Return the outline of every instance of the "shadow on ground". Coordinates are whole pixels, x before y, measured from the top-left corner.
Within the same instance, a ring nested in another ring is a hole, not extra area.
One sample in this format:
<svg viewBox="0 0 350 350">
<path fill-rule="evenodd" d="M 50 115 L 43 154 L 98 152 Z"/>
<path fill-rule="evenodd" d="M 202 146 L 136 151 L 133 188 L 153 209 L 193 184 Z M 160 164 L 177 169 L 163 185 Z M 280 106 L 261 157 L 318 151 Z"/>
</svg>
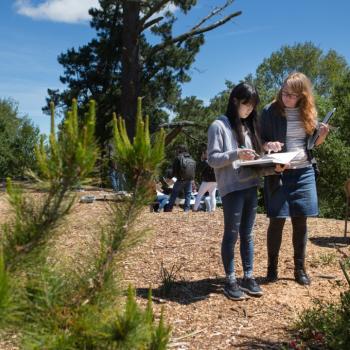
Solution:
<svg viewBox="0 0 350 350">
<path fill-rule="evenodd" d="M 176 302 L 183 305 L 187 305 L 193 303 L 209 298 L 210 294 L 214 293 L 221 294 L 223 288 L 224 282 L 224 278 L 210 278 L 194 281 L 188 281 L 184 280 L 176 281 L 172 281 L 171 283 L 163 284 L 159 287 L 155 289 L 152 289 L 152 296 L 155 297 L 155 301 L 157 301 L 157 298 L 165 300 L 170 301 Z M 144 298 L 148 297 L 148 288 L 137 288 L 136 291 L 137 295 Z"/>
<path fill-rule="evenodd" d="M 223 290 L 225 279 L 223 278 L 210 278 L 194 281 L 181 280 L 179 281 L 173 281 L 170 283 L 163 284 L 157 288 L 152 289 L 153 300 L 156 302 L 170 301 L 185 305 L 186 305 L 210 298 L 210 294 L 223 294 Z M 145 288 L 137 288 L 136 290 L 137 296 L 144 298 L 148 298 L 149 289 Z M 263 285 L 267 283 L 265 278 L 256 278 L 259 285 Z M 238 283 L 240 283 L 242 279 L 238 279 Z"/>
<path fill-rule="evenodd" d="M 314 244 L 321 247 L 333 248 L 336 246 L 346 246 L 350 244 L 350 237 L 312 237 L 308 239 Z"/>
<path fill-rule="evenodd" d="M 260 350 L 264 349 L 275 350 L 287 349 L 288 344 L 284 341 L 274 341 L 266 340 L 256 337 L 250 337 L 244 336 L 244 340 L 238 344 L 234 346 L 238 349 Z"/>
</svg>

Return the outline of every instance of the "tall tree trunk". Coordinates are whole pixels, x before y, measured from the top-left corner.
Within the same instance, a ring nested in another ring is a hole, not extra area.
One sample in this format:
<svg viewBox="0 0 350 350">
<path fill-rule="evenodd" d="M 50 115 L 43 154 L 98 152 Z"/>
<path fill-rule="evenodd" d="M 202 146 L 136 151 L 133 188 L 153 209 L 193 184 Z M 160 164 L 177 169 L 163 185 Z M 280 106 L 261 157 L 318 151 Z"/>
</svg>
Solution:
<svg viewBox="0 0 350 350">
<path fill-rule="evenodd" d="M 121 106 L 122 116 L 126 121 L 127 130 L 129 137 L 133 137 L 135 132 L 136 118 L 137 98 L 140 92 L 139 42 L 140 10 L 140 0 L 123 0 L 123 29 L 122 68 L 121 85 L 122 95 Z"/>
</svg>

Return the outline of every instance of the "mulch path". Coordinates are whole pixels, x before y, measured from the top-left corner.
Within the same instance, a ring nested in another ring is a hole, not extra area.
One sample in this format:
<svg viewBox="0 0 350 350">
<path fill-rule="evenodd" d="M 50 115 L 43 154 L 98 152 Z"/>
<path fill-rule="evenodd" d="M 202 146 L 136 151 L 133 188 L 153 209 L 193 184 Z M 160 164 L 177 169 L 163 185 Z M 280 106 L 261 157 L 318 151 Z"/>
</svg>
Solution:
<svg viewBox="0 0 350 350">
<path fill-rule="evenodd" d="M 301 311 L 311 306 L 315 299 L 330 301 L 338 301 L 340 292 L 348 288 L 338 262 L 343 253 L 349 253 L 349 240 L 343 239 L 344 221 L 314 218 L 309 220 L 309 240 L 307 253 L 308 271 L 312 279 L 311 287 L 300 286 L 293 280 L 293 257 L 290 220 L 285 226 L 280 258 L 279 282 L 266 285 L 264 278 L 266 271 L 266 232 L 268 221 L 264 215 L 258 214 L 254 228 L 255 238 L 255 276 L 262 287 L 265 294 L 260 298 L 251 298 L 238 302 L 231 301 L 224 296 L 222 290 L 224 279 L 220 250 L 223 228 L 223 215 L 221 207 L 214 213 L 196 212 L 185 213 L 176 207 L 172 213 L 152 213 L 146 208 L 138 223 L 138 228 L 152 228 L 153 234 L 144 238 L 143 242 L 131 249 L 122 263 L 123 285 L 131 284 L 136 288 L 137 298 L 140 305 L 146 305 L 148 288 L 152 288 L 155 312 L 158 317 L 163 307 L 166 322 L 172 326 L 170 349 L 279 349 L 283 343 L 289 341 L 291 336 L 289 330 Z M 60 261 L 69 265 L 75 263 L 78 269 L 84 269 L 84 260 L 88 258 L 89 250 L 99 244 L 100 224 L 106 217 L 106 202 L 95 202 L 90 204 L 77 203 L 68 221 L 62 225 L 55 240 L 51 260 L 53 264 Z M 0 194 L 0 223 L 5 222 L 9 214 L 4 195 Z M 236 250 L 236 264 L 237 276 L 242 276 L 242 271 L 238 244 Z M 171 274 L 170 283 L 164 287 L 165 273 Z M 4 343 L 0 341 L 0 349 L 14 349 Z"/>
<path fill-rule="evenodd" d="M 156 302 L 155 308 L 164 307 L 166 319 L 173 327 L 171 349 L 279 349 L 283 341 L 290 339 L 288 330 L 303 309 L 311 306 L 314 299 L 337 301 L 340 293 L 347 285 L 338 264 L 338 260 L 342 251 L 349 251 L 343 236 L 344 222 L 325 219 L 309 219 L 308 270 L 312 279 L 312 286 L 304 287 L 295 283 L 293 275 L 293 255 L 291 239 L 291 224 L 288 220 L 285 227 L 280 257 L 279 282 L 266 285 L 264 278 L 266 271 L 266 232 L 268 221 L 264 215 L 258 215 L 255 224 L 255 276 L 264 290 L 264 295 L 260 298 L 253 298 L 243 301 L 235 302 L 228 299 L 222 293 L 224 275 L 221 260 L 220 247 L 223 230 L 223 212 L 220 208 L 214 213 L 185 213 L 179 210 L 171 213 L 144 213 L 141 224 L 152 226 L 155 232 L 152 238 L 132 250 L 124 264 L 124 270 L 129 282 L 135 286 L 140 297 L 145 299 L 148 288 L 152 287 Z M 164 295 L 161 274 L 163 270 L 176 272 L 175 282 L 169 292 Z M 242 276 L 242 269 L 238 245 L 236 251 L 237 276 Z"/>
</svg>

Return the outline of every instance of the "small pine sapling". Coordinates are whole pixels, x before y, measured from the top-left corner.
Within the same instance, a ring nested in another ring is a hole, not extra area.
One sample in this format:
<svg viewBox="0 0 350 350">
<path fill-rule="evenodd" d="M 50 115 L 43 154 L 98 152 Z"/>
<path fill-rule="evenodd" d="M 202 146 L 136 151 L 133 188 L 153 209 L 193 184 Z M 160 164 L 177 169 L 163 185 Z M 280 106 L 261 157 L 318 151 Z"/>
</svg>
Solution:
<svg viewBox="0 0 350 350">
<path fill-rule="evenodd" d="M 12 258 L 22 252 L 29 252 L 50 234 L 55 226 L 68 214 L 74 202 L 75 198 L 71 191 L 76 184 L 84 180 L 93 169 L 98 151 L 94 138 L 95 120 L 95 101 L 90 101 L 88 117 L 83 125 L 78 125 L 77 101 L 73 99 L 72 110 L 68 112 L 58 138 L 55 133 L 54 116 L 54 106 L 51 102 L 51 131 L 48 145 L 45 145 L 43 137 L 36 149 L 37 164 L 39 171 L 37 178 L 47 188 L 44 195 L 26 195 L 19 189 L 13 186 L 10 179 L 7 183 L 7 191 L 9 198 L 9 202 L 15 214 L 12 222 L 4 225 L 3 243 L 4 247 L 5 261 L 12 261 Z"/>
</svg>

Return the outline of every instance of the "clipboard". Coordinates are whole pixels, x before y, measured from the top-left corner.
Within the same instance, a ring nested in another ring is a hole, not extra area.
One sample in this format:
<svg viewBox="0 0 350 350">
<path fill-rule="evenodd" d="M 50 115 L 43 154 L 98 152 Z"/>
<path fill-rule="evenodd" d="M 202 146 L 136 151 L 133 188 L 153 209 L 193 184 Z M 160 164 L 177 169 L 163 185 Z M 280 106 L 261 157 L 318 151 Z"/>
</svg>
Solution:
<svg viewBox="0 0 350 350">
<path fill-rule="evenodd" d="M 240 166 L 256 167 L 260 168 L 265 167 L 269 167 L 274 166 L 277 164 L 287 164 L 297 156 L 300 152 L 301 151 L 294 151 L 292 152 L 284 152 L 267 154 L 258 159 L 254 160 L 248 160 L 242 161 L 240 162 Z"/>
<path fill-rule="evenodd" d="M 316 141 L 319 136 L 319 130 L 316 130 L 310 140 L 308 144 L 308 149 L 310 150 L 314 148 L 315 144 Z M 322 121 L 322 123 L 327 124 L 329 123 L 329 121 L 334 114 L 336 110 L 336 108 L 333 108 L 332 110 L 328 112 Z"/>
<path fill-rule="evenodd" d="M 334 108 L 330 111 L 329 111 L 323 120 L 322 123 L 327 124 L 328 124 L 329 121 L 334 114 L 336 110 L 336 108 Z"/>
</svg>

